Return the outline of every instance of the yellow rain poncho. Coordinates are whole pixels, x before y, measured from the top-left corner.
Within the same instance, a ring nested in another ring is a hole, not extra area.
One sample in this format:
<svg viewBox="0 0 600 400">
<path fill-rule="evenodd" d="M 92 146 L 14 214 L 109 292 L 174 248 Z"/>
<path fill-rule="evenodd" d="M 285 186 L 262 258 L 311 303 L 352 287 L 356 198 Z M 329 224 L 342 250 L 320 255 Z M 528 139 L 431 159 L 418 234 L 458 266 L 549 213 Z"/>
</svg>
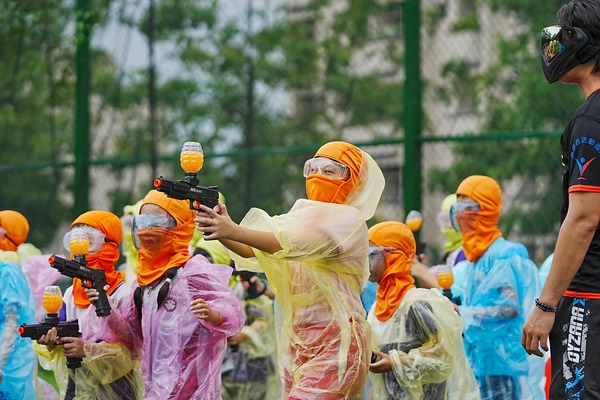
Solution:
<svg viewBox="0 0 600 400">
<path fill-rule="evenodd" d="M 479 399 L 479 389 L 473 373 L 468 366 L 462 339 L 463 324 L 460 317 L 454 310 L 452 303 L 436 289 L 417 289 L 409 272 L 415 255 L 416 243 L 412 232 L 406 225 L 398 222 L 389 221 L 377 224 L 369 230 L 369 239 L 374 245 L 386 248 L 388 252 L 384 258 L 385 268 L 377 279 L 379 286 L 376 302 L 369 311 L 368 320 L 373 329 L 373 346 L 389 356 L 393 371 L 371 374 L 375 399 L 414 400 L 428 399 L 432 400 Z M 377 270 L 372 266 L 372 273 Z"/>
<path fill-rule="evenodd" d="M 365 320 L 360 295 L 368 276 L 368 235 L 365 221 L 373 216 L 385 184 L 381 170 L 370 156 L 352 145 L 341 142 L 332 142 L 322 147 L 316 155 L 329 158 L 348 166 L 352 175 L 342 190 L 334 198 L 343 198 L 343 204 L 299 199 L 287 214 L 272 217 L 260 209 L 251 209 L 239 225 L 253 229 L 273 232 L 283 250 L 270 254 L 254 249 L 255 257 L 247 260 L 231 253 L 238 268 L 264 272 L 275 295 L 275 320 L 277 335 L 280 374 L 282 378 L 284 399 L 345 399 L 361 393 L 365 381 L 371 352 L 369 327 Z"/>
<path fill-rule="evenodd" d="M 463 325 L 459 315 L 454 311 L 452 303 L 436 289 L 422 289 L 412 288 L 405 295 L 401 303 L 389 320 L 381 321 L 370 311 L 368 319 L 373 328 L 374 345 L 391 356 L 393 372 L 371 375 L 375 399 L 400 399 L 404 400 L 439 399 L 455 399 L 476 400 L 480 398 L 478 385 L 466 359 L 462 339 Z"/>
</svg>

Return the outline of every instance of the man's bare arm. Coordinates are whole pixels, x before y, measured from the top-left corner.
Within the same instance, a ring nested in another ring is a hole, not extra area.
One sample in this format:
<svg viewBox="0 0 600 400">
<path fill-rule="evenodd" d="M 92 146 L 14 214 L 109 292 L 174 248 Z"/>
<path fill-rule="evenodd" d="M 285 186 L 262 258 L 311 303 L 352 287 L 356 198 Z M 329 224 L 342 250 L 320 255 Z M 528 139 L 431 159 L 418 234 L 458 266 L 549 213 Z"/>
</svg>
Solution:
<svg viewBox="0 0 600 400">
<path fill-rule="evenodd" d="M 541 302 L 552 306 L 556 305 L 579 269 L 600 221 L 600 193 L 590 192 L 574 192 L 569 194 L 569 210 L 559 232 L 552 265 L 540 297 Z"/>
</svg>

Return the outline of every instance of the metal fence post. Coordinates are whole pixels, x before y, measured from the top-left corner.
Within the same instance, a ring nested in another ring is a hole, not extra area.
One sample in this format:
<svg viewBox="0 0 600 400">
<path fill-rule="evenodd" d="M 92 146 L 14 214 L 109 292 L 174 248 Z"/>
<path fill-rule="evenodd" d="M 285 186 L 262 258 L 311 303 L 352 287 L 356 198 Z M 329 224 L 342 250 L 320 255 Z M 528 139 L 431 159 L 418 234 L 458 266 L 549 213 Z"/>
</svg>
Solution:
<svg viewBox="0 0 600 400">
<path fill-rule="evenodd" d="M 76 31 L 75 35 L 76 43 L 76 82 L 75 105 L 75 133 L 74 142 L 75 157 L 74 206 L 74 213 L 76 217 L 89 209 L 89 195 L 90 137 L 90 116 L 89 103 L 90 81 L 90 54 L 89 50 L 91 26 L 89 0 L 76 0 Z"/>
<path fill-rule="evenodd" d="M 404 123 L 405 135 L 403 177 L 402 187 L 405 212 L 412 210 L 421 210 L 421 186 L 422 164 L 421 143 L 420 139 L 422 127 L 422 86 L 420 72 L 420 0 L 405 0 L 403 18 L 405 49 L 405 76 L 404 99 Z"/>
</svg>

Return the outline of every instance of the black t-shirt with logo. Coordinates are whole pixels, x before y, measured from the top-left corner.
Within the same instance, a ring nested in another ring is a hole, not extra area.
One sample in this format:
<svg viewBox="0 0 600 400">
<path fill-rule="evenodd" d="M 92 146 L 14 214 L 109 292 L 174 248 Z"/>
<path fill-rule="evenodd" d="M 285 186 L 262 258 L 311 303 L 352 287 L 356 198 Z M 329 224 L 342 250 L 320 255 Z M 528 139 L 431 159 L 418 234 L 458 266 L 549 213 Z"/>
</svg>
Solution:
<svg viewBox="0 0 600 400">
<path fill-rule="evenodd" d="M 561 210 L 561 224 L 564 220 L 568 211 L 569 201 L 568 196 L 570 192 L 600 192 L 600 89 L 590 95 L 582 105 L 578 108 L 570 122 L 565 129 L 561 137 L 562 175 L 562 184 L 563 198 Z M 580 292 L 600 293 L 600 230 L 598 226 L 591 243 L 579 270 L 572 281 L 568 290 Z"/>
</svg>

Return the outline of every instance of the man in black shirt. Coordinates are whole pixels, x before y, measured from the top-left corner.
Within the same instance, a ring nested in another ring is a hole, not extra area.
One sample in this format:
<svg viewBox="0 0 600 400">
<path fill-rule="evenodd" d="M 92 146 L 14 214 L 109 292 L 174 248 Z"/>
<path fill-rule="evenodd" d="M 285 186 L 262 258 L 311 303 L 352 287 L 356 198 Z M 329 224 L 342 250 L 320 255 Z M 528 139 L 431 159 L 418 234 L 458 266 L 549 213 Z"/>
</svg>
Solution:
<svg viewBox="0 0 600 400">
<path fill-rule="evenodd" d="M 586 99 L 575 113 L 561 136 L 563 202 L 561 212 L 561 226 L 550 271 L 535 308 L 524 325 L 521 343 L 529 354 L 542 356 L 539 346 L 547 352 L 550 337 L 552 368 L 551 399 L 578 398 L 600 398 L 600 227 L 600 115 L 600 26 L 600 2 L 596 0 L 574 0 L 560 8 L 557 14 L 557 25 L 545 28 L 542 32 L 541 50 L 543 71 L 549 83 L 558 82 L 579 85 Z"/>
</svg>

